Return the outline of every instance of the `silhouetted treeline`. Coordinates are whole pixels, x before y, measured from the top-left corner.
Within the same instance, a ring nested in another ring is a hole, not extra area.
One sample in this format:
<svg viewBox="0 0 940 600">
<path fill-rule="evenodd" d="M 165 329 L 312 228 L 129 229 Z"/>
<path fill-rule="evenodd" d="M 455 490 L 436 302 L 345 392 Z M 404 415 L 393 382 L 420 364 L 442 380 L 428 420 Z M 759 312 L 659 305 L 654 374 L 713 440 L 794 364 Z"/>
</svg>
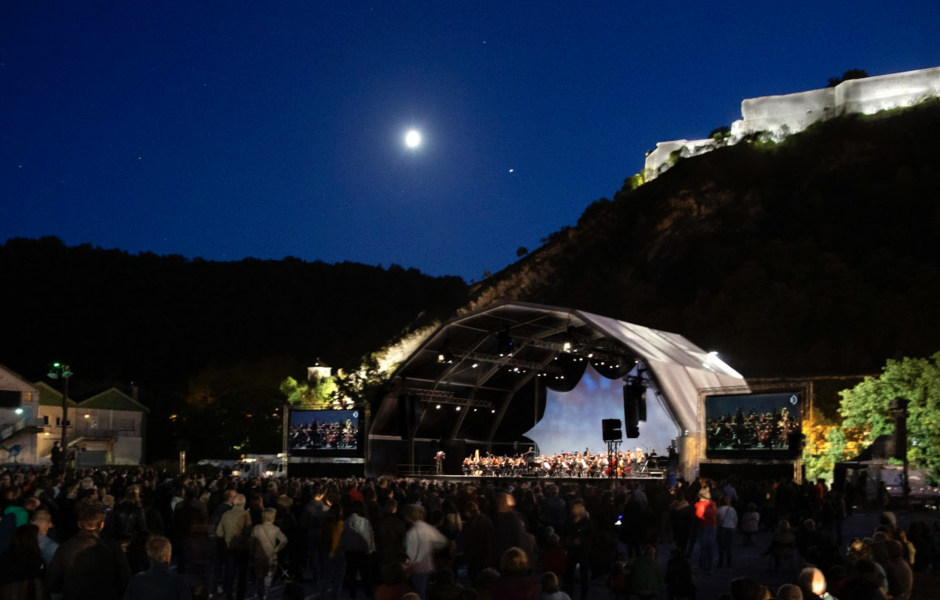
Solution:
<svg viewBox="0 0 940 600">
<path fill-rule="evenodd" d="M 12 239 L 0 246 L 0 270 L 4 283 L 4 325 L 0 345 L 0 361 L 34 382 L 44 376 L 48 364 L 56 359 L 69 362 L 76 374 L 72 381 L 74 396 L 100 391 L 109 385 L 139 384 L 142 398 L 155 412 L 151 421 L 157 425 L 193 393 L 194 379 L 212 379 L 212 372 L 237 367 L 272 374 L 271 360 L 276 359 L 284 367 L 271 387 L 276 399 L 278 382 L 288 375 L 301 376 L 318 356 L 333 367 L 343 367 L 389 342 L 410 325 L 436 317 L 446 319 L 466 296 L 466 284 L 458 277 L 432 277 L 394 265 L 387 269 L 355 263 L 328 264 L 295 259 L 218 262 L 146 253 L 136 255 L 84 245 L 69 248 L 53 237 L 38 240 Z"/>
</svg>

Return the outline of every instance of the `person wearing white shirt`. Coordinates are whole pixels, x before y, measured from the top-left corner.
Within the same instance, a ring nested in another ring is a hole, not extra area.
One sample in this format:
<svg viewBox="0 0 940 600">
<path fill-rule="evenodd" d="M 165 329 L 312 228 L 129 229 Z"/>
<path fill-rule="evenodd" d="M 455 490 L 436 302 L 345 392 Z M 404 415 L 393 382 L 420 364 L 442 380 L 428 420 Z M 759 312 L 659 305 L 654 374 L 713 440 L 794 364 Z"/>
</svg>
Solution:
<svg viewBox="0 0 940 600">
<path fill-rule="evenodd" d="M 721 500 L 721 505 L 718 509 L 716 515 L 718 550 L 718 567 L 726 566 L 731 568 L 731 559 L 733 536 L 738 524 L 738 517 L 735 509 L 731 505 L 731 501 L 730 497 L 726 495 Z"/>
<path fill-rule="evenodd" d="M 355 599 L 357 594 L 356 587 L 357 573 L 361 578 L 367 597 L 373 596 L 371 568 L 371 556 L 376 550 L 373 531 L 371 524 L 365 517 L 365 506 L 363 501 L 356 501 L 351 503 L 350 508 L 351 514 L 346 520 L 344 525 L 340 543 L 345 555 L 347 566 L 345 580 L 350 599 Z"/>
<path fill-rule="evenodd" d="M 405 522 L 410 526 L 405 536 L 405 550 L 411 562 L 412 574 L 412 586 L 422 600 L 426 599 L 426 593 L 430 575 L 434 572 L 433 553 L 437 550 L 447 545 L 448 541 L 446 537 L 435 528 L 424 521 L 425 513 L 423 507 L 415 505 L 407 505 L 402 512 Z"/>
</svg>

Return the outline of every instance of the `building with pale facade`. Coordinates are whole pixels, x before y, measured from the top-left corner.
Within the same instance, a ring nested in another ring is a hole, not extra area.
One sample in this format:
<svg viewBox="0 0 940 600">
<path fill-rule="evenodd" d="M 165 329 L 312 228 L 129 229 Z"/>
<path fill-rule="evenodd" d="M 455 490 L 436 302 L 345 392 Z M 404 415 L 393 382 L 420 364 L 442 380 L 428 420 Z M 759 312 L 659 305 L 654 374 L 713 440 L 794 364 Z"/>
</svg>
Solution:
<svg viewBox="0 0 940 600">
<path fill-rule="evenodd" d="M 147 416 L 150 410 L 132 397 L 114 387 L 78 403 L 68 399 L 67 446 L 75 452 L 77 466 L 120 465 L 141 464 L 145 457 Z M 62 392 L 43 382 L 33 384 L 0 364 L 0 463 L 51 464 L 51 452 L 55 441 L 62 440 Z"/>
</svg>

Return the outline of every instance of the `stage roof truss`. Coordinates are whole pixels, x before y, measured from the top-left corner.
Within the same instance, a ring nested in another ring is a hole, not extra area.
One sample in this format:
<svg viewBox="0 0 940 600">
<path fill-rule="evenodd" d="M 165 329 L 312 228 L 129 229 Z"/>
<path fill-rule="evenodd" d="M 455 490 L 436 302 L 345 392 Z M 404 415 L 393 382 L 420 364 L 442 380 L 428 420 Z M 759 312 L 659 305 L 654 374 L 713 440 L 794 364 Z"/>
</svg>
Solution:
<svg viewBox="0 0 940 600">
<path fill-rule="evenodd" d="M 632 362 L 640 361 L 647 369 L 647 378 L 656 396 L 681 429 L 700 431 L 698 408 L 700 393 L 712 388 L 740 387 L 745 392 L 749 387 L 739 374 L 681 336 L 581 311 L 517 302 L 504 302 L 459 315 L 443 324 L 413 353 L 402 363 L 396 374 L 403 386 L 441 392 L 451 389 L 464 390 L 462 399 L 453 394 L 453 403 L 469 406 L 468 401 L 490 402 L 498 414 L 489 428 L 488 442 L 493 443 L 513 397 L 539 374 L 565 372 L 551 361 L 564 353 L 564 341 L 572 342 L 571 355 L 604 362 L 620 363 L 632 371 Z M 512 356 L 498 356 L 498 336 L 507 326 L 514 343 Z M 454 437 L 467 427 L 466 412 L 462 411 L 452 429 Z M 446 341 L 454 362 L 445 365 L 437 362 Z M 393 412 L 386 412 L 383 434 L 392 429 Z M 387 399 L 394 404 L 396 396 Z"/>
<path fill-rule="evenodd" d="M 433 400 L 447 400 L 452 398 L 456 395 L 453 391 L 437 390 L 430 390 L 422 388 L 404 387 L 399 390 L 399 394 L 406 394 L 418 396 L 424 399 Z"/>
</svg>

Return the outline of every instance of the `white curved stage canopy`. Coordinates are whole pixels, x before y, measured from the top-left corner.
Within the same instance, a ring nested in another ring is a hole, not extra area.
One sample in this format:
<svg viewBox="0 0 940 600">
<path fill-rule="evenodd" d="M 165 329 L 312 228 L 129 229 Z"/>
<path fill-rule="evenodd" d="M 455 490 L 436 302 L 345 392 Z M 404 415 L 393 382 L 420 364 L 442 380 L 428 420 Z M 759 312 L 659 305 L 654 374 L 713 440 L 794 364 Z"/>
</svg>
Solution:
<svg viewBox="0 0 940 600">
<path fill-rule="evenodd" d="M 638 367 L 644 370 L 640 377 L 651 382 L 647 392 L 648 421 L 640 425 L 640 439 L 625 439 L 623 448 L 655 448 L 662 454 L 673 438 L 685 438 L 682 470 L 688 478 L 704 447 L 700 403 L 703 390 L 747 393 L 747 381 L 713 353 L 706 352 L 679 334 L 665 332 L 584 311 L 517 302 L 503 302 L 457 316 L 439 327 L 401 364 L 395 374 L 396 389 L 381 403 L 370 430 L 370 441 L 384 443 L 408 439 L 420 444 L 455 439 L 486 450 L 508 442 L 497 438 L 497 432 L 516 431 L 516 440 L 525 444 L 524 435 L 536 441 L 543 453 L 607 449 L 601 438 L 600 423 L 603 418 L 623 418 L 623 381 L 636 379 Z M 393 450 L 383 448 L 387 463 L 394 463 Z M 404 410 L 403 401 L 415 406 L 412 414 Z"/>
</svg>

